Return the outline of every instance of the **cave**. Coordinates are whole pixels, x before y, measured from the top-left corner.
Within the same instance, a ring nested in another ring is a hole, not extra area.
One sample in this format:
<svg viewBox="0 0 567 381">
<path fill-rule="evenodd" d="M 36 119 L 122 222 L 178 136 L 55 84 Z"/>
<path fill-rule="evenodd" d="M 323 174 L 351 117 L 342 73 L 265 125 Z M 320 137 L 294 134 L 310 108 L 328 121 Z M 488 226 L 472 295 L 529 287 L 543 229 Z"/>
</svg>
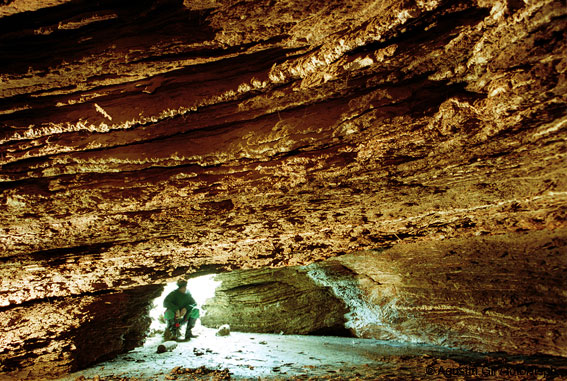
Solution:
<svg viewBox="0 0 567 381">
<path fill-rule="evenodd" d="M 178 278 L 214 277 L 220 286 L 202 305 L 203 333 L 227 323 L 233 331 L 226 337 L 210 336 L 219 347 L 206 348 L 206 337 L 177 345 L 213 362 L 175 367 L 175 349 L 158 355 L 170 380 L 191 377 L 247 378 L 234 369 L 249 369 L 251 378 L 421 379 L 457 376 L 567 379 L 567 6 L 564 0 L 430 0 L 408 1 L 380 0 L 152 0 L 1 0 L 0 5 L 0 331 L 0 379 L 76 379 L 71 377 L 119 379 L 95 374 L 111 364 L 135 363 L 151 342 L 152 304 Z M 279 364 L 270 361 L 266 350 L 287 344 L 308 357 Z M 253 357 L 230 365 L 219 352 L 245 340 Z M 329 350 L 310 363 L 307 350 Z"/>
</svg>

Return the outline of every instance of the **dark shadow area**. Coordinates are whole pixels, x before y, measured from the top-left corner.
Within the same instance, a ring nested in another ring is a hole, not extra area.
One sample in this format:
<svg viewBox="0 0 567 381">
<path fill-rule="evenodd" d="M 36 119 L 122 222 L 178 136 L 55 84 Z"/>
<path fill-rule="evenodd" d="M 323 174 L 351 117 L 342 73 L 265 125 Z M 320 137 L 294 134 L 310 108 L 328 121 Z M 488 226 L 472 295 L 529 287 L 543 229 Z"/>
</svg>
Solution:
<svg viewBox="0 0 567 381">
<path fill-rule="evenodd" d="M 308 333 L 309 335 L 318 336 L 325 336 L 348 337 L 355 337 L 351 331 L 343 326 L 335 326 L 333 327 L 327 327 L 312 331 Z"/>
</svg>

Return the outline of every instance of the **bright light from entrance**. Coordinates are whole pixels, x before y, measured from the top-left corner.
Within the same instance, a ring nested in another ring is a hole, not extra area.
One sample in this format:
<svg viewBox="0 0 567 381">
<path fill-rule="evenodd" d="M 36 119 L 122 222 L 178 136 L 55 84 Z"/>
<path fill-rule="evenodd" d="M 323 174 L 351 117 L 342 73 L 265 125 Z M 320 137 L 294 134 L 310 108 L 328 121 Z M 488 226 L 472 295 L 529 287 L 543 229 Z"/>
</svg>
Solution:
<svg viewBox="0 0 567 381">
<path fill-rule="evenodd" d="M 215 274 L 188 279 L 188 283 L 187 288 L 197 303 L 199 309 L 204 304 L 206 300 L 213 297 L 216 289 L 221 283 L 213 280 Z M 163 304 L 164 299 L 169 293 L 177 288 L 176 282 L 171 282 L 166 285 L 161 295 L 153 301 L 153 306 L 149 314 L 152 321 L 150 328 L 151 333 L 162 331 L 165 327 L 165 324 L 159 321 L 159 317 L 162 316 L 165 311 Z M 196 322 L 196 327 L 200 327 L 200 319 Z M 201 310 L 201 316 L 205 312 Z"/>
</svg>

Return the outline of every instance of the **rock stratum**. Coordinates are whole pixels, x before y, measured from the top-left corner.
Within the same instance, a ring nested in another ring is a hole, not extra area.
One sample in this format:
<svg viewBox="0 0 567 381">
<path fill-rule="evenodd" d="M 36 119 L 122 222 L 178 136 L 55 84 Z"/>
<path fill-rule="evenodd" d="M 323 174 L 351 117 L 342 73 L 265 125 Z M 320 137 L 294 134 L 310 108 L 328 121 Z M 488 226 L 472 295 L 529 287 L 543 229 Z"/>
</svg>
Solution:
<svg viewBox="0 0 567 381">
<path fill-rule="evenodd" d="M 353 336 L 407 343 L 424 343 L 452 348 L 463 348 L 485 353 L 495 352 L 520 353 L 527 355 L 544 354 L 567 357 L 567 336 L 564 269 L 567 265 L 567 231 L 544 231 L 502 235 L 401 244 L 388 249 L 362 251 L 337 257 L 305 266 L 296 266 L 279 269 L 241 270 L 218 275 L 214 278 L 221 283 L 214 296 L 203 306 L 205 313 L 201 320 L 202 324 L 215 328 L 226 322 L 240 331 L 303 334 L 313 334 L 319 331 L 345 335 L 348 328 Z"/>
<path fill-rule="evenodd" d="M 345 326 L 348 310 L 344 301 L 337 297 L 330 287 L 320 286 L 309 277 L 308 272 L 297 267 L 287 267 L 279 269 L 266 269 L 235 271 L 217 275 L 214 280 L 221 283 L 215 292 L 215 296 L 207 301 L 202 307 L 205 312 L 200 318 L 201 324 L 207 327 L 218 328 L 227 323 L 231 330 L 242 332 L 253 332 L 287 334 L 338 335 L 351 336 Z"/>
<path fill-rule="evenodd" d="M 543 327 L 528 311 L 532 303 L 553 334 L 547 340 L 518 340 L 508 335 L 487 335 L 487 348 L 518 353 L 565 354 L 564 308 L 567 296 L 554 283 L 565 276 L 565 243 L 567 223 L 566 136 L 567 7 L 564 0 L 518 1 L 356 1 L 234 1 L 228 0 L 168 1 L 5 0 L 0 3 L 0 277 L 0 372 L 19 370 L 42 375 L 68 372 L 130 348 L 143 332 L 143 315 L 159 284 L 189 273 L 302 265 L 357 252 L 414 244 L 416 259 L 405 261 L 402 268 L 379 263 L 409 274 L 426 262 L 430 267 L 421 287 L 409 288 L 416 303 L 443 288 L 435 276 L 448 273 L 445 255 L 419 248 L 455 241 L 478 249 L 458 251 L 451 261 L 480 260 L 485 265 L 469 279 L 464 271 L 450 273 L 458 283 L 470 279 L 471 287 L 489 287 L 478 276 L 508 269 L 520 295 L 516 299 L 494 298 L 491 303 L 528 303 L 509 316 L 527 331 Z M 104 334 L 84 349 L 74 331 L 87 322 Z M 466 297 L 453 312 L 438 318 L 453 325 L 474 308 Z M 542 272 L 540 294 L 530 293 L 530 278 L 519 269 L 532 268 L 535 262 Z M 515 247 L 513 256 L 473 242 L 494 236 L 502 247 Z M 540 250 L 517 250 L 517 243 L 535 236 Z M 451 336 L 451 345 L 471 347 L 471 340 Z M 442 336 L 445 322 L 430 331 Z M 492 328 L 479 324 L 479 336 Z"/>
</svg>

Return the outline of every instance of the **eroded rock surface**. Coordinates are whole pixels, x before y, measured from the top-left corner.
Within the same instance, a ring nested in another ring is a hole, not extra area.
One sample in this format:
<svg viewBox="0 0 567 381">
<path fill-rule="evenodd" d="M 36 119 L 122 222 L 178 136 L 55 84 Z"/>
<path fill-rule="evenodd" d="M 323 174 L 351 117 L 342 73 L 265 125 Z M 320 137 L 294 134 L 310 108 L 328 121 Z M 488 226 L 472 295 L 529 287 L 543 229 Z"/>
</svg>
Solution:
<svg viewBox="0 0 567 381">
<path fill-rule="evenodd" d="M 8 320 L 18 316 L 16 311 L 34 303 L 125 291 L 164 281 L 206 266 L 231 269 L 300 265 L 360 250 L 374 250 L 402 242 L 426 245 L 439 240 L 526 231 L 558 231 L 566 227 L 567 182 L 565 174 L 566 132 L 567 9 L 563 0 L 521 1 L 296 1 L 170 0 L 133 2 L 53 0 L 49 1 L 7 0 L 0 5 L 0 235 L 0 311 Z M 13 328 L 2 327 L 0 355 L 13 358 L 27 349 L 4 339 Z M 61 322 L 57 335 L 61 335 L 80 319 L 75 312 L 67 327 Z M 55 356 L 48 361 L 55 370 L 68 360 Z M 502 347 L 514 351 L 512 343 L 502 343 Z"/>
<path fill-rule="evenodd" d="M 564 275 L 567 270 L 567 242 L 565 229 L 554 232 L 547 231 L 514 233 L 506 235 L 452 239 L 427 243 L 400 244 L 384 250 L 359 252 L 304 266 L 276 269 L 236 271 L 216 276 L 216 280 L 222 282 L 215 295 L 203 307 L 206 311 L 202 324 L 215 327 L 226 322 L 241 332 L 260 332 L 313 333 L 330 316 L 335 326 L 340 325 L 358 337 L 412 343 L 421 343 L 486 352 L 504 352 L 528 355 L 542 354 L 567 357 L 567 324 L 564 318 L 567 314 Z"/>
<path fill-rule="evenodd" d="M 0 311 L 0 329 L 2 333 L 2 350 L 0 354 L 1 372 L 8 372 L 16 379 L 42 378 L 54 374 L 65 373 L 80 369 L 142 345 L 151 322 L 148 316 L 149 300 L 158 296 L 163 287 L 150 285 L 136 288 L 123 292 L 109 292 L 97 295 L 74 296 L 30 302 Z"/>
<path fill-rule="evenodd" d="M 404 342 L 425 343 L 485 352 L 521 353 L 525 355 L 542 354 L 567 357 L 567 324 L 565 319 L 567 302 L 564 275 L 567 270 L 567 242 L 565 229 L 551 233 L 546 231 L 515 233 L 503 236 L 460 238 L 421 244 L 401 244 L 383 251 L 363 252 L 339 257 L 320 264 L 309 265 L 310 275 L 324 286 L 331 286 L 338 297 L 345 301 L 350 311 L 347 327 L 353 330 L 358 337 L 363 337 Z"/>
<path fill-rule="evenodd" d="M 243 332 L 279 333 L 292 334 L 321 334 L 350 335 L 345 326 L 345 315 L 348 311 L 344 302 L 336 297 L 329 288 L 319 286 L 300 268 L 289 267 L 280 269 L 268 269 L 237 271 L 217 275 L 214 280 L 222 283 L 215 291 L 215 296 L 203 306 L 205 313 L 201 318 L 201 322 L 204 326 L 217 328 L 228 323 L 232 330 Z"/>
</svg>

